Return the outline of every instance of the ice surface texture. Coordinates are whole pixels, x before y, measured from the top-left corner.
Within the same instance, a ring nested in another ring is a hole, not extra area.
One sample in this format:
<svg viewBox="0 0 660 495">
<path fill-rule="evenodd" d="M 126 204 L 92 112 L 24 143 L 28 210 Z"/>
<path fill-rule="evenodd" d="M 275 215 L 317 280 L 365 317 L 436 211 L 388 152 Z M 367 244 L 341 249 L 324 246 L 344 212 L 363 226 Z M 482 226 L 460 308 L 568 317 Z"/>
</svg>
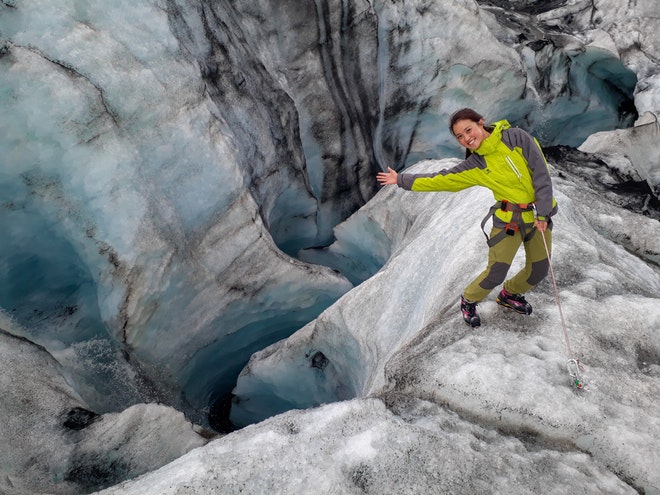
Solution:
<svg viewBox="0 0 660 495">
<path fill-rule="evenodd" d="M 490 119 L 506 118 L 538 135 L 544 145 L 578 145 L 594 132 L 631 126 L 638 114 L 660 110 L 656 1 L 548 2 L 545 8 L 524 1 L 516 12 L 478 3 L 422 1 L 390 2 L 206 2 L 186 0 L 56 2 L 7 0 L 0 3 L 0 212 L 0 306 L 20 324 L 15 332 L 43 346 L 61 365 L 65 376 L 78 406 L 102 415 L 147 401 L 165 401 L 202 423 L 212 403 L 226 399 L 249 356 L 262 348 L 245 370 L 236 392 L 240 401 L 231 416 L 241 425 L 282 410 L 354 397 L 417 396 L 458 413 L 476 403 L 463 417 L 483 428 L 501 427 L 505 432 L 524 414 L 547 416 L 552 394 L 535 393 L 538 410 L 522 400 L 511 413 L 487 394 L 508 394 L 504 379 L 539 353 L 555 366 L 532 372 L 540 390 L 565 390 L 557 380 L 563 366 L 548 286 L 540 290 L 535 332 L 495 337 L 484 335 L 483 355 L 473 351 L 474 366 L 494 381 L 479 382 L 450 354 L 426 352 L 417 371 L 406 372 L 400 361 L 434 336 L 470 348 L 471 337 L 448 330 L 453 323 L 452 299 L 480 261 L 478 233 L 456 229 L 476 221 L 488 199 L 475 190 L 460 196 L 369 203 L 376 192 L 374 173 L 388 164 L 400 169 L 424 159 L 460 154 L 446 128 L 447 116 L 459 106 L 475 106 Z M 636 466 L 632 449 L 612 447 L 611 439 L 627 429 L 622 403 L 644 411 L 649 441 L 657 438 L 653 416 L 640 401 L 655 398 L 657 337 L 647 336 L 639 315 L 648 312 L 646 325 L 656 325 L 658 251 L 653 223 L 590 197 L 572 176 L 557 184 L 563 204 L 557 231 L 557 267 L 570 314 L 600 308 L 587 323 L 632 328 L 622 336 L 588 337 L 590 326 L 578 333 L 578 347 L 594 355 L 593 369 L 613 360 L 632 378 L 631 358 L 639 370 L 639 394 L 614 396 L 610 367 L 602 366 L 604 398 L 593 407 L 614 423 L 605 434 L 568 425 L 569 450 L 578 445 L 634 487 L 658 486 L 647 470 L 651 455 Z M 602 157 L 653 182 L 658 166 L 630 154 L 629 163 L 599 146 Z M 543 421 L 524 420 L 545 447 L 558 440 Z M 550 355 L 528 349 L 507 357 L 502 354 L 526 338 L 540 342 Z M 368 463 L 355 469 L 356 490 L 369 490 Z M 444 226 L 433 213 L 443 209 L 461 220 Z M 462 383 L 464 402 L 451 395 L 453 382 Z M 447 240 L 427 246 L 423 231 Z M 644 142 L 627 137 L 622 140 L 637 152 Z M 494 309 L 483 305 L 484 318 L 497 321 Z M 406 379 L 434 389 L 406 389 Z M 442 355 L 448 368 L 430 362 Z M 267 348 L 301 328 L 293 338 Z M 602 419 L 593 423 L 605 429 L 611 426 Z M 387 316 L 371 315 L 373 305 Z"/>
</svg>

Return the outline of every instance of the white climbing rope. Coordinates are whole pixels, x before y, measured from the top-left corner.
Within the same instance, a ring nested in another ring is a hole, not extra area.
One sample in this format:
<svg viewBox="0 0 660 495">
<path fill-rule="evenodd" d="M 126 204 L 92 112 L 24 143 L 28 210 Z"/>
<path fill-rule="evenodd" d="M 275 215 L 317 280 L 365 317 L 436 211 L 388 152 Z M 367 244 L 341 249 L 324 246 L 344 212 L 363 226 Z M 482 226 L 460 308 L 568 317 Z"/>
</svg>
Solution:
<svg viewBox="0 0 660 495">
<path fill-rule="evenodd" d="M 582 389 L 584 385 L 579 372 L 585 370 L 579 360 L 574 357 L 570 345 L 567 328 L 557 286 L 556 280 L 546 239 L 545 232 L 540 232 L 542 238 L 549 266 L 556 302 L 558 307 L 568 356 L 567 367 L 570 376 L 571 376 L 573 385 L 578 389 Z M 535 205 L 534 207 L 534 215 L 537 217 Z"/>
</svg>

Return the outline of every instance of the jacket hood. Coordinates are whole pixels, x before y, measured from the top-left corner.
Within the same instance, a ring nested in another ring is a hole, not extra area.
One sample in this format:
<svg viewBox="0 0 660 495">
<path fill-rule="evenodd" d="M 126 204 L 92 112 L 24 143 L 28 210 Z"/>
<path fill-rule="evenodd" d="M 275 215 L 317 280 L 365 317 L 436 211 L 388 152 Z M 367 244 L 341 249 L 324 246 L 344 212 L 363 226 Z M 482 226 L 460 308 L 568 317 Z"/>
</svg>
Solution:
<svg viewBox="0 0 660 495">
<path fill-rule="evenodd" d="M 481 145 L 474 152 L 482 156 L 490 154 L 497 150 L 502 139 L 502 132 L 505 130 L 510 128 L 511 126 L 507 120 L 501 120 L 492 124 L 492 128 L 491 135 L 482 141 Z"/>
</svg>

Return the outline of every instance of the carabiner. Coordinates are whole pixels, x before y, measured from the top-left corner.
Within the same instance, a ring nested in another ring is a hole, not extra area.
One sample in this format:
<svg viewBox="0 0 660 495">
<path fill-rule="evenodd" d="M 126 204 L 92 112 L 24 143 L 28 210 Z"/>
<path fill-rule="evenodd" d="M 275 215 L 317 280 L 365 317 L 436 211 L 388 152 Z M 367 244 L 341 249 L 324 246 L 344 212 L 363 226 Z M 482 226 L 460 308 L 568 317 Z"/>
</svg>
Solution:
<svg viewBox="0 0 660 495">
<path fill-rule="evenodd" d="M 581 365 L 578 360 L 574 359 L 569 359 L 567 362 L 567 367 L 569 374 L 573 380 L 572 381 L 573 385 L 578 389 L 582 389 L 584 385 L 579 375 L 580 369 L 583 369 Z"/>
</svg>

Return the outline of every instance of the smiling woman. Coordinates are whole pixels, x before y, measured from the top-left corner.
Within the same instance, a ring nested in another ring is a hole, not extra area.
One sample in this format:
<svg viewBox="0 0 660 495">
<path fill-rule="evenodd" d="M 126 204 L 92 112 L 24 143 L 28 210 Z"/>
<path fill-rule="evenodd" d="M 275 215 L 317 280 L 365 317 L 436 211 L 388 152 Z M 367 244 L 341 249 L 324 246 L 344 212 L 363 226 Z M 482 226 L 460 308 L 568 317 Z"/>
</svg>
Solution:
<svg viewBox="0 0 660 495">
<path fill-rule="evenodd" d="M 471 109 L 467 108 L 455 112 L 451 117 L 449 128 L 451 133 L 461 145 L 467 148 L 468 152 L 476 150 L 481 144 L 483 140 L 490 136 L 490 132 L 485 127 L 485 121 L 482 115 Z"/>
<path fill-rule="evenodd" d="M 483 117 L 473 109 L 463 108 L 450 116 L 450 130 L 460 144 L 466 147 L 467 155 L 465 160 L 452 168 L 429 174 L 399 174 L 391 168 L 377 175 L 377 181 L 382 185 L 397 185 L 405 189 L 416 191 L 458 191 L 475 186 L 484 186 L 492 191 L 496 202 L 482 223 L 482 228 L 492 215 L 493 226 L 488 241 L 489 250 L 488 265 L 468 286 L 461 297 L 461 312 L 466 323 L 473 327 L 482 325 L 476 307 L 498 284 L 505 283 L 496 300 L 498 304 L 522 314 L 531 314 L 532 308 L 523 295 L 544 279 L 549 269 L 549 251 L 551 244 L 551 216 L 557 212 L 557 206 L 552 194 L 552 186 L 547 164 L 539 145 L 527 132 L 511 127 L 505 119 L 487 127 Z M 508 271 L 521 244 L 525 246 L 526 264 L 514 277 L 506 279 Z"/>
</svg>

